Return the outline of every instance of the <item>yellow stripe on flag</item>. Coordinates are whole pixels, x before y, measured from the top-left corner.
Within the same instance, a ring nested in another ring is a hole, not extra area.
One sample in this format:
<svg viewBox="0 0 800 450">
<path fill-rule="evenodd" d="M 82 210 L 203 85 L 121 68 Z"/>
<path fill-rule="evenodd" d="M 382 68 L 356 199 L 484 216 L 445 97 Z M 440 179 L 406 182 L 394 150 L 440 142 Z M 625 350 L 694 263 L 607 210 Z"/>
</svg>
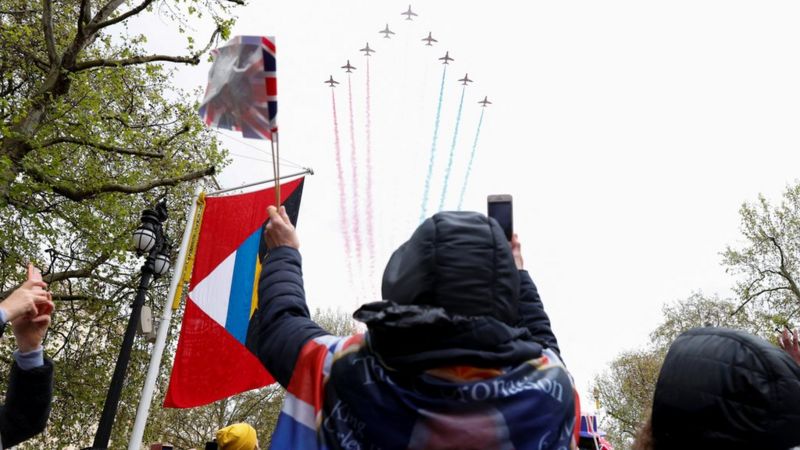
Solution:
<svg viewBox="0 0 800 450">
<path fill-rule="evenodd" d="M 197 247 L 205 203 L 205 192 L 201 192 L 197 199 L 197 208 L 193 219 L 192 230 L 189 245 L 187 251 L 186 261 L 173 300 L 172 309 L 175 310 L 179 309 L 184 284 L 190 281 Z"/>
<path fill-rule="evenodd" d="M 251 318 L 253 314 L 258 305 L 258 286 L 260 278 L 260 274 L 262 269 L 262 266 L 258 255 L 256 255 L 256 262 L 254 282 L 252 294 L 252 300 L 251 305 L 250 316 Z"/>
</svg>

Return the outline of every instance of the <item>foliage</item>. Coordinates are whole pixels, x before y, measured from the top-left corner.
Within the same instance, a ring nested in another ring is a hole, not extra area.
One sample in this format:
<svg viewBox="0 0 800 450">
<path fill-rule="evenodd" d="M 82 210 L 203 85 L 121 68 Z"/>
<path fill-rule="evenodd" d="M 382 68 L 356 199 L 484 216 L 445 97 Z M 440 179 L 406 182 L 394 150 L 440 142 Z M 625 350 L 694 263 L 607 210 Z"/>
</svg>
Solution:
<svg viewBox="0 0 800 450">
<path fill-rule="evenodd" d="M 800 288 L 797 283 L 800 278 L 800 183 L 786 189 L 779 205 L 773 205 L 763 196 L 759 196 L 758 201 L 754 203 L 745 203 L 740 209 L 742 234 L 746 240 L 746 245 L 741 248 L 728 247 L 723 254 L 723 264 L 727 267 L 727 271 L 739 277 L 735 289 L 744 305 L 755 303 L 788 321 L 796 317 L 800 308 Z"/>
<path fill-rule="evenodd" d="M 100 0 L 0 0 L 0 241 L 0 299 L 6 296 L 24 278 L 24 261 L 31 260 L 49 271 L 44 278 L 51 284 L 57 309 L 45 349 L 56 362 L 55 401 L 47 433 L 27 444 L 23 448 L 60 448 L 89 445 L 100 413 L 138 279 L 138 263 L 128 250 L 131 231 L 138 225 L 140 210 L 167 195 L 171 214 L 167 227 L 168 236 L 179 240 L 192 186 L 225 164 L 225 154 L 195 114 L 194 94 L 179 90 L 171 83 L 172 70 L 166 64 L 197 64 L 208 47 L 195 49 L 194 36 L 186 35 L 186 55 L 153 54 L 146 50 L 148 35 L 131 32 L 128 23 L 139 16 L 158 13 L 162 19 L 177 25 L 176 35 L 203 16 L 216 25 L 207 46 L 229 33 L 231 6 L 243 0 Z M 126 442 L 147 360 L 147 344 L 137 339 L 111 442 Z M 165 280 L 158 280 L 150 290 L 151 302 L 165 295 Z M 0 351 L 6 361 L 14 342 L 3 340 Z"/>
</svg>

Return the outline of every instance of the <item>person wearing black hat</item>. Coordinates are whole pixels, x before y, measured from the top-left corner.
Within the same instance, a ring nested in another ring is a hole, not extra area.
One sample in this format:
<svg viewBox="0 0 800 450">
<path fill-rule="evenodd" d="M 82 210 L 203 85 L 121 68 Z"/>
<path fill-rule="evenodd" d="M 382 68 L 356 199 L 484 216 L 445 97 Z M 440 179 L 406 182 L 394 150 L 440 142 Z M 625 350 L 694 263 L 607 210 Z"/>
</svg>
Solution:
<svg viewBox="0 0 800 450">
<path fill-rule="evenodd" d="M 536 288 L 524 269 L 518 237 L 509 242 L 497 222 L 481 214 L 469 212 L 442 212 L 424 221 L 407 241 L 394 252 L 384 271 L 381 301 L 364 304 L 353 315 L 367 326 L 366 334 L 341 338 L 331 336 L 310 320 L 304 292 L 298 238 L 285 213 L 272 208 L 265 238 L 270 251 L 264 261 L 259 286 L 259 304 L 249 328 L 247 342 L 276 380 L 288 389 L 284 407 L 271 440 L 272 448 L 337 449 L 472 449 L 507 448 L 552 450 L 574 448 L 577 442 L 576 421 L 577 402 L 573 382 L 560 359 L 558 345 Z"/>
<path fill-rule="evenodd" d="M 800 444 L 800 367 L 790 355 L 765 340 L 742 331 L 722 328 L 696 328 L 681 334 L 672 344 L 663 363 L 655 389 L 651 419 L 644 427 L 633 448 L 641 450 L 662 450 L 667 449 L 786 450 Z"/>
</svg>

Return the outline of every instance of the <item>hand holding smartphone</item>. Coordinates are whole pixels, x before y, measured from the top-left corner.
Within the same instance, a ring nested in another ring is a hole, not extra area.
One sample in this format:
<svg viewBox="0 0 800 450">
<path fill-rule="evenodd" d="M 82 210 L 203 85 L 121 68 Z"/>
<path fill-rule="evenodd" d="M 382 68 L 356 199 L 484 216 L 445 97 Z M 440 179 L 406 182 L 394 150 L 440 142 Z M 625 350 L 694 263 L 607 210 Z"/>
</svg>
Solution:
<svg viewBox="0 0 800 450">
<path fill-rule="evenodd" d="M 504 194 L 500 195 L 489 195 L 487 198 L 487 215 L 497 221 L 503 229 L 506 237 L 509 242 L 512 240 L 513 232 L 513 221 L 512 200 L 512 196 L 508 194 Z"/>
</svg>

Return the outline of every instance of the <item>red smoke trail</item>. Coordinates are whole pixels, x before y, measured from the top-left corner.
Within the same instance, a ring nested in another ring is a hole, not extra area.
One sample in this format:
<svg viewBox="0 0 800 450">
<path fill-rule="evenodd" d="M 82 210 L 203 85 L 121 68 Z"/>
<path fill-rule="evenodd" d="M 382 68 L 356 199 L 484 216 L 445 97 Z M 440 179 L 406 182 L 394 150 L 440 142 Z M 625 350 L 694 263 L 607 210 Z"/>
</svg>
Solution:
<svg viewBox="0 0 800 450">
<path fill-rule="evenodd" d="M 357 165 L 357 156 L 355 139 L 354 120 L 354 115 L 352 97 L 352 89 L 351 76 L 348 74 L 348 92 L 350 127 L 351 155 L 352 181 L 352 195 L 353 213 L 351 216 L 353 220 L 352 226 L 352 230 L 354 238 L 354 244 L 357 261 L 359 268 L 363 260 L 362 253 L 360 222 L 359 211 L 359 189 Z"/>
<path fill-rule="evenodd" d="M 334 88 L 331 89 L 332 99 L 332 104 L 335 144 L 336 158 L 336 163 L 339 192 L 339 205 L 340 225 L 344 239 L 344 247 L 348 276 L 352 288 L 353 284 L 352 255 L 347 213 L 344 174 L 342 164 L 342 157 L 337 112 Z"/>
<path fill-rule="evenodd" d="M 368 269 L 369 283 L 372 288 L 368 296 L 376 295 L 375 282 L 376 284 L 375 263 L 375 252 L 376 254 L 374 235 L 373 190 L 373 179 L 371 129 L 371 100 L 370 71 L 369 58 L 367 55 L 366 66 L 366 207 L 366 224 L 368 259 Z"/>
</svg>

